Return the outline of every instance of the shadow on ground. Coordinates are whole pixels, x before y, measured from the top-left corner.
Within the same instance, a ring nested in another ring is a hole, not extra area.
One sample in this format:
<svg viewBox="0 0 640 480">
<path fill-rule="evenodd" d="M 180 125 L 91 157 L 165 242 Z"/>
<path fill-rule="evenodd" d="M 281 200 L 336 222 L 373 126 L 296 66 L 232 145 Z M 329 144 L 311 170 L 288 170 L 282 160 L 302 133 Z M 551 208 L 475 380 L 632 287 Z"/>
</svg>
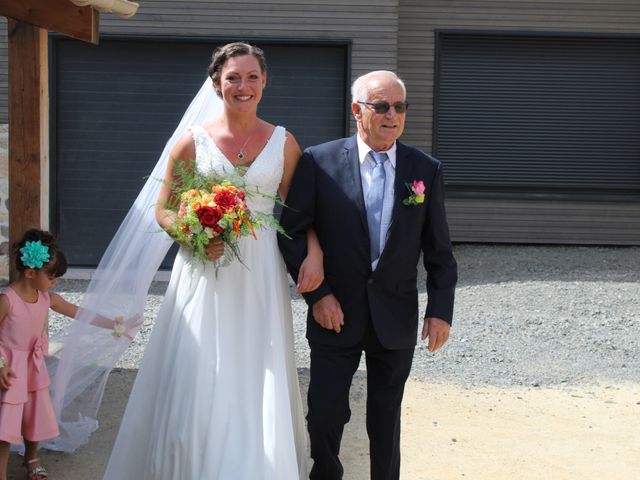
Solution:
<svg viewBox="0 0 640 480">
<path fill-rule="evenodd" d="M 99 414 L 99 429 L 92 435 L 88 444 L 81 447 L 73 454 L 42 450 L 40 456 L 49 473 L 51 479 L 76 480 L 94 479 L 102 478 L 126 405 L 137 371 L 133 369 L 114 369 L 109 378 Z M 342 454 L 343 461 L 350 471 L 359 473 L 357 477 L 350 477 L 364 480 L 368 478 L 368 448 L 365 441 L 366 432 L 361 412 L 364 411 L 366 388 L 366 375 L 362 372 L 358 372 L 355 377 L 351 393 L 351 403 L 354 413 L 352 421 L 345 430 L 343 444 L 348 446 Z M 11 454 L 9 465 L 9 480 L 25 478 L 24 468 L 21 464 L 23 458 L 15 454 Z M 309 375 L 308 369 L 300 369 L 298 373 L 306 412 L 306 397 Z"/>
</svg>

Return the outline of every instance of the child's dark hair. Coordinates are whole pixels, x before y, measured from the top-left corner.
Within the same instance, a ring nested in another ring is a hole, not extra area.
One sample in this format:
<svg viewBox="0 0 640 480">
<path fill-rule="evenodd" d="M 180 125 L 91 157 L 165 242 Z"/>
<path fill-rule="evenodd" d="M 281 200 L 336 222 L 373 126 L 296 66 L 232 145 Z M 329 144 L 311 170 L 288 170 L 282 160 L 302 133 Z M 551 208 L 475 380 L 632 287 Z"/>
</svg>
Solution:
<svg viewBox="0 0 640 480">
<path fill-rule="evenodd" d="M 18 272 L 33 268 L 23 263 L 21 249 L 25 246 L 27 242 L 39 242 L 48 248 L 49 256 L 49 260 L 40 267 L 46 271 L 46 273 L 55 277 L 61 277 L 67 270 L 68 265 L 66 257 L 63 252 L 59 249 L 56 239 L 52 234 L 46 231 L 35 229 L 31 229 L 26 231 L 21 240 L 13 244 L 12 248 L 15 258 L 16 268 Z"/>
</svg>

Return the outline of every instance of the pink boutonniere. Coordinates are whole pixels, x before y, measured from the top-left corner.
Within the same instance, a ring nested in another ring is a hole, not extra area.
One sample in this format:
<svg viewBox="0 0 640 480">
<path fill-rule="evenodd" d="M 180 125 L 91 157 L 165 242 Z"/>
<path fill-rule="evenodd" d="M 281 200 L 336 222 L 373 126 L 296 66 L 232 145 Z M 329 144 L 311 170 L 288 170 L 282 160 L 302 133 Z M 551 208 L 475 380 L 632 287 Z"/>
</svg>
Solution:
<svg viewBox="0 0 640 480">
<path fill-rule="evenodd" d="M 415 205 L 422 204 L 425 199 L 425 191 L 426 189 L 423 180 L 414 180 L 412 184 L 405 184 L 411 193 L 408 197 L 403 200 L 403 205 Z"/>
</svg>

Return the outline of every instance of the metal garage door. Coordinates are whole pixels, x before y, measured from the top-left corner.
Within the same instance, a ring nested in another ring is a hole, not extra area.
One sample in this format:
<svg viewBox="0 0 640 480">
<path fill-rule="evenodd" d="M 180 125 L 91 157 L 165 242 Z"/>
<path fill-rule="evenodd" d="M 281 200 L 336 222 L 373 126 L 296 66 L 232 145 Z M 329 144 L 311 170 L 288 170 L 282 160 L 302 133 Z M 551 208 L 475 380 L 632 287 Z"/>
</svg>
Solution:
<svg viewBox="0 0 640 480">
<path fill-rule="evenodd" d="M 640 235 L 640 40 L 619 38 L 580 38 L 545 36 L 466 35 L 442 33 L 438 39 L 438 52 L 434 152 L 445 162 L 452 214 L 452 229 L 457 240 L 569 243 L 639 244 Z"/>
<path fill-rule="evenodd" d="M 72 266 L 95 266 L 154 164 L 166 141 L 191 99 L 206 77 L 206 69 L 215 43 L 102 40 L 98 47 L 61 39 L 54 42 L 52 60 L 54 70 L 52 91 L 52 111 L 55 116 L 52 122 L 52 222 Z M 345 46 L 325 45 L 300 46 L 260 44 L 266 53 L 269 71 L 268 83 L 260 108 L 261 117 L 272 123 L 287 126 L 303 147 L 345 135 L 346 125 L 347 58 Z"/>
</svg>

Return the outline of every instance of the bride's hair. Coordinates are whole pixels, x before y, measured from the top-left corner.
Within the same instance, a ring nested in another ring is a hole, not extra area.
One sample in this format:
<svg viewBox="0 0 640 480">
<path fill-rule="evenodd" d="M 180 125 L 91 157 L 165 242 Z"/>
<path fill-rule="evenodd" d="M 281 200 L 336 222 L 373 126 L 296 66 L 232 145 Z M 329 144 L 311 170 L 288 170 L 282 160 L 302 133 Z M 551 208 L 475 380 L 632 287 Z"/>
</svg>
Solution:
<svg viewBox="0 0 640 480">
<path fill-rule="evenodd" d="M 208 75 L 213 81 L 214 89 L 218 97 L 222 98 L 222 94 L 217 85 L 219 84 L 222 68 L 229 58 L 246 55 L 252 55 L 259 63 L 262 73 L 267 73 L 267 68 L 266 59 L 263 50 L 256 46 L 241 42 L 233 42 L 217 48 L 212 55 L 212 61 L 208 68 Z"/>
</svg>

